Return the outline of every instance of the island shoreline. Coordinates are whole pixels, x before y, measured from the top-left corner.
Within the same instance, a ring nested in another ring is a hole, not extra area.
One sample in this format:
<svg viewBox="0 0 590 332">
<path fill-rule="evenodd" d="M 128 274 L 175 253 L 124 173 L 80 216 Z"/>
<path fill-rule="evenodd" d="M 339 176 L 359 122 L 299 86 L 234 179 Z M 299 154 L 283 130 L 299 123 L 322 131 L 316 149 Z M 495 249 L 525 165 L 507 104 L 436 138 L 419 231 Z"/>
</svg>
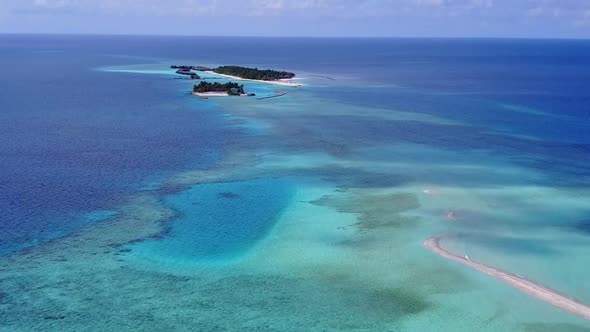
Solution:
<svg viewBox="0 0 590 332">
<path fill-rule="evenodd" d="M 249 96 L 248 94 L 232 95 L 229 94 L 225 92 L 215 92 L 211 91 L 213 92 L 193 92 L 192 95 L 194 96 L 206 98 L 211 97 L 244 97 Z"/>
<path fill-rule="evenodd" d="M 488 275 L 509 285 L 518 290 L 539 300 L 543 301 L 567 312 L 590 321 L 590 307 L 582 303 L 575 299 L 562 294 L 528 279 L 519 276 L 513 273 L 470 260 L 467 256 L 465 258 L 457 255 L 443 248 L 440 243 L 444 236 L 435 236 L 424 241 L 423 244 L 427 249 L 440 256 L 472 268 L 480 272 Z"/>
<path fill-rule="evenodd" d="M 299 87 L 304 85 L 300 83 L 294 83 L 291 79 L 275 80 L 262 80 L 248 79 L 236 76 L 235 76 L 224 74 L 217 73 L 213 71 L 204 71 L 205 73 L 222 77 L 230 79 L 255 82 L 272 84 L 284 86 Z"/>
</svg>

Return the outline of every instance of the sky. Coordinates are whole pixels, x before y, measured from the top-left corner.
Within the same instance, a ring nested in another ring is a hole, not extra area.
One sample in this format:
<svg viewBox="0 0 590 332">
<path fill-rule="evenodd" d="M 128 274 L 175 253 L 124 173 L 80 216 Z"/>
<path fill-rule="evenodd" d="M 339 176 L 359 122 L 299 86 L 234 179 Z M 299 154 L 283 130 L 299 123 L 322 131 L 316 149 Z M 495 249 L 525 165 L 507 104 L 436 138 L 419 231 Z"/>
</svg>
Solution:
<svg viewBox="0 0 590 332">
<path fill-rule="evenodd" d="M 300 36 L 333 37 L 506 37 L 529 38 L 590 38 L 590 0 L 0 0 L 0 33 L 136 34 L 160 35 Z"/>
</svg>

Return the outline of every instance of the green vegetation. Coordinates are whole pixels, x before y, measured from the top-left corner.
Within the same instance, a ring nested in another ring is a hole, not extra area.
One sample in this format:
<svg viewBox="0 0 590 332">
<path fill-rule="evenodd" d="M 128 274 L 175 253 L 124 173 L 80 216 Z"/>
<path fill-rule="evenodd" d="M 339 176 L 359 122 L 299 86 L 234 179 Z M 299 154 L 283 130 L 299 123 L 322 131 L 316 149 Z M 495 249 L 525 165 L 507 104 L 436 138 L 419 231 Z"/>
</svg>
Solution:
<svg viewBox="0 0 590 332">
<path fill-rule="evenodd" d="M 217 82 L 213 83 L 206 82 L 202 80 L 198 85 L 194 85 L 193 89 L 193 93 L 219 92 L 226 92 L 230 95 L 239 95 L 244 94 L 243 86 L 236 83 L 230 82 L 223 84 Z"/>
<path fill-rule="evenodd" d="M 266 81 L 271 81 L 283 79 L 290 79 L 296 76 L 295 74 L 290 72 L 270 70 L 260 70 L 256 68 L 251 68 L 236 66 L 221 66 L 214 69 L 213 70 L 215 73 L 229 75 L 238 77 L 246 79 L 261 80 Z"/>
</svg>

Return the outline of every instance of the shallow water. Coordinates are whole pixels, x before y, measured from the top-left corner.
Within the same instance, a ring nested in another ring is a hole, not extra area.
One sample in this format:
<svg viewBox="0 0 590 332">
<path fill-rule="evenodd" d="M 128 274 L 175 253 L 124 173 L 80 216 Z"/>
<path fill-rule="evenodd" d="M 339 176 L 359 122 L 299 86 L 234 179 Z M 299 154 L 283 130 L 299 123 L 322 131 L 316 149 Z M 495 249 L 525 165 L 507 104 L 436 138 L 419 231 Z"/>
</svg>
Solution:
<svg viewBox="0 0 590 332">
<path fill-rule="evenodd" d="M 502 283 L 429 252 L 421 245 L 424 238 L 447 233 L 444 245 L 458 254 L 514 272 L 590 304 L 587 256 L 589 202 L 588 131 L 585 84 L 590 75 L 590 43 L 569 41 L 217 39 L 201 38 L 96 37 L 91 41 L 68 37 L 4 36 L 6 73 L 0 80 L 12 97 L 0 99 L 6 145 L 0 147 L 0 156 L 7 166 L 0 172 L 2 184 L 2 261 L 0 275 L 0 330 L 186 330 L 229 330 L 326 331 L 470 330 L 572 331 L 590 328 L 587 322 L 527 296 Z M 191 81 L 175 78 L 168 66 L 182 62 L 209 65 L 232 63 L 295 70 L 303 79 L 300 89 L 245 82 L 246 90 L 263 96 L 286 90 L 288 94 L 276 99 L 233 98 L 201 99 L 190 97 Z M 46 71 L 43 79 L 14 69 L 15 63 Z M 32 88 L 42 91 L 39 99 L 22 97 Z"/>
</svg>

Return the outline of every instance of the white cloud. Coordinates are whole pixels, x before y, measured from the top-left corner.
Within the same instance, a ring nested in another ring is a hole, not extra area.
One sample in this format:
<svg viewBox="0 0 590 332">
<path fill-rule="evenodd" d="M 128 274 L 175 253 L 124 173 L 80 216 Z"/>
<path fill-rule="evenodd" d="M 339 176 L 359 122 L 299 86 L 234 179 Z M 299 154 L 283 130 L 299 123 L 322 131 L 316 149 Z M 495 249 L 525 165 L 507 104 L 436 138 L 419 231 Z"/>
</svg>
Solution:
<svg viewBox="0 0 590 332">
<path fill-rule="evenodd" d="M 68 4 L 66 0 L 34 0 L 32 4 L 36 7 L 51 8 L 58 8 L 66 6 Z"/>
<path fill-rule="evenodd" d="M 585 28 L 590 27 L 590 1 L 576 0 L 539 0 L 530 2 L 531 5 L 525 10 L 525 16 L 529 22 L 533 20 L 544 22 L 547 24 L 558 22 L 568 25 L 580 28 Z"/>
<path fill-rule="evenodd" d="M 590 0 L 410 0 L 222 0 L 172 0 L 166 1 L 154 0 L 1 0 L 0 11 L 15 10 L 22 13 L 41 13 L 49 11 L 69 13 L 83 13 L 87 15 L 150 16 L 276 16 L 284 15 L 307 17 L 336 17 L 343 18 L 382 17 L 438 18 L 453 17 L 484 17 L 489 24 L 493 24 L 494 19 L 504 22 L 523 22 L 534 20 L 540 22 L 545 19 L 558 19 L 565 24 L 580 26 L 587 26 L 590 19 Z"/>
</svg>

